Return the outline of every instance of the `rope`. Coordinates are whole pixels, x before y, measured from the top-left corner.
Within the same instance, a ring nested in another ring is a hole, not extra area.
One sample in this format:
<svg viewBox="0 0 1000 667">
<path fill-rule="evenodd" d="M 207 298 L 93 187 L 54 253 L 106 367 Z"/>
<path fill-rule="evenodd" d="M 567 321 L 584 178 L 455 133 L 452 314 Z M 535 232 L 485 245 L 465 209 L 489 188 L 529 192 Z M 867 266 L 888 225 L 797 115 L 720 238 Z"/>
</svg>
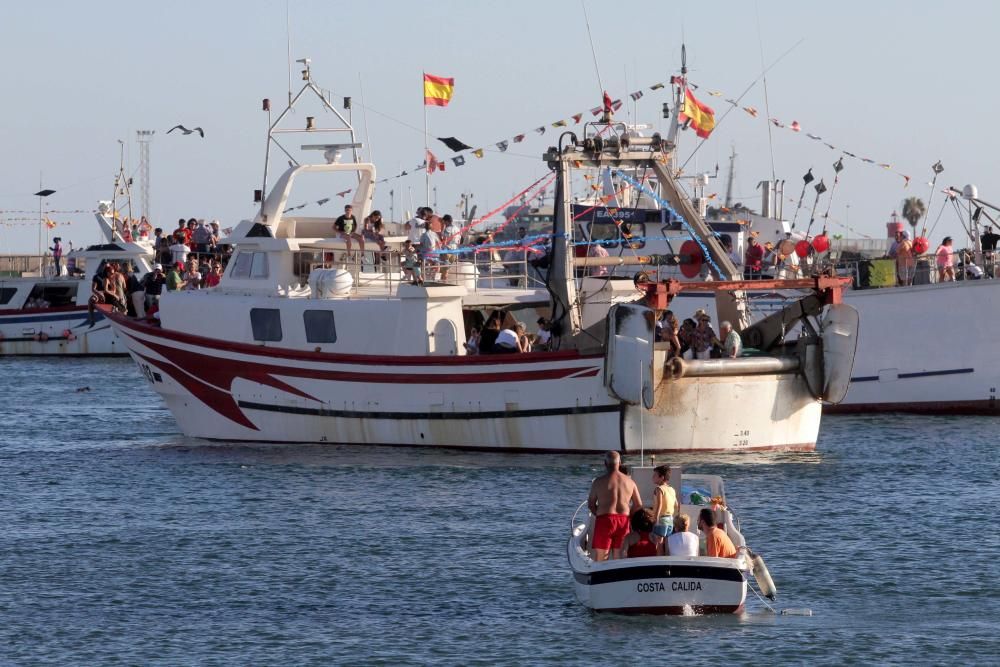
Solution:
<svg viewBox="0 0 1000 667">
<path fill-rule="evenodd" d="M 740 569 L 741 574 L 748 586 L 749 590 L 751 590 L 762 604 L 770 611 L 773 613 L 777 613 L 775 609 L 766 601 L 756 589 L 753 585 L 749 577 Z"/>
<path fill-rule="evenodd" d="M 669 203 L 660 197 L 650 189 L 634 179 L 619 169 L 615 171 L 617 176 L 645 194 L 656 202 L 674 218 L 680 221 L 685 230 L 698 245 L 701 249 L 706 262 L 715 270 L 717 275 L 721 276 L 724 274 L 714 261 L 703 240 L 699 238 L 688 222 L 675 210 L 671 207 Z"/>
</svg>

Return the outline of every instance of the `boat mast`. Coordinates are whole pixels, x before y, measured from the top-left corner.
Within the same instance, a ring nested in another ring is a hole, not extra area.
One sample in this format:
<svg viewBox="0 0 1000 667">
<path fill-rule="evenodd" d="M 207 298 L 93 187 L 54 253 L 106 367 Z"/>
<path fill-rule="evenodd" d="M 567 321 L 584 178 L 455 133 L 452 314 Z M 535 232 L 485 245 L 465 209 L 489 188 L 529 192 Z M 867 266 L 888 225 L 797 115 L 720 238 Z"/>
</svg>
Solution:
<svg viewBox="0 0 1000 667">
<path fill-rule="evenodd" d="M 731 209 L 732 205 L 732 196 L 735 167 L 735 160 L 737 156 L 735 152 L 735 147 L 734 144 L 731 148 L 731 153 L 729 166 L 728 179 L 724 204 L 727 209 Z"/>
<path fill-rule="evenodd" d="M 342 150 L 351 148 L 355 164 L 359 162 L 359 149 L 363 146 L 357 141 L 354 127 L 349 119 L 344 117 L 331 103 L 326 94 L 316 85 L 311 76 L 311 58 L 302 58 L 295 61 L 303 66 L 301 76 L 304 83 L 301 89 L 293 97 L 289 91 L 289 104 L 272 122 L 269 99 L 263 99 L 263 110 L 268 113 L 268 129 L 265 155 L 264 174 L 260 200 L 260 213 L 261 221 L 266 223 L 264 211 L 267 194 L 267 177 L 271 143 L 277 146 L 288 159 L 291 166 L 300 166 L 300 162 L 278 141 L 276 135 L 286 133 L 349 133 L 349 143 L 339 144 L 317 144 L 301 146 L 305 150 L 323 150 L 327 161 L 338 161 Z M 300 129 L 278 127 L 286 116 L 292 111 L 306 91 L 311 91 L 318 97 L 324 109 L 334 114 L 340 123 L 341 127 L 316 127 L 314 116 L 306 116 L 305 127 Z M 345 109 L 350 110 L 350 98 L 344 97 Z"/>
<path fill-rule="evenodd" d="M 671 146 L 676 146 L 677 136 L 679 128 L 679 116 L 682 109 L 687 85 L 686 77 L 687 73 L 686 60 L 686 45 L 682 44 L 681 51 L 681 57 L 682 63 L 680 79 L 681 79 L 680 85 L 674 86 L 674 110 L 668 135 L 667 141 Z M 673 153 L 670 158 L 673 159 Z"/>
</svg>

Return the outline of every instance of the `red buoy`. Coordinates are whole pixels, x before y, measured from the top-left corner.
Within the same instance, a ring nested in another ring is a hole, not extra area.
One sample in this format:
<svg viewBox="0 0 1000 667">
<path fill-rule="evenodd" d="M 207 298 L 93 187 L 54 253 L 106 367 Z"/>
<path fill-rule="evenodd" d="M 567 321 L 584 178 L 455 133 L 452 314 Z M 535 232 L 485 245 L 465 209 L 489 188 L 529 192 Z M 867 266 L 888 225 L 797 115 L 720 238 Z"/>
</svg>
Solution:
<svg viewBox="0 0 1000 667">
<path fill-rule="evenodd" d="M 812 242 L 812 246 L 816 251 L 818 253 L 822 253 L 829 249 L 830 245 L 829 238 L 824 234 L 820 234 L 814 238 Z"/>
<path fill-rule="evenodd" d="M 810 245 L 808 241 L 802 240 L 797 242 L 795 246 L 795 252 L 800 258 L 804 258 L 808 256 L 810 251 Z"/>
<path fill-rule="evenodd" d="M 704 260 L 704 256 L 698 243 L 693 240 L 687 240 L 681 245 L 680 250 L 681 259 L 680 266 L 681 273 L 688 278 L 694 278 L 699 275 Z"/>
</svg>

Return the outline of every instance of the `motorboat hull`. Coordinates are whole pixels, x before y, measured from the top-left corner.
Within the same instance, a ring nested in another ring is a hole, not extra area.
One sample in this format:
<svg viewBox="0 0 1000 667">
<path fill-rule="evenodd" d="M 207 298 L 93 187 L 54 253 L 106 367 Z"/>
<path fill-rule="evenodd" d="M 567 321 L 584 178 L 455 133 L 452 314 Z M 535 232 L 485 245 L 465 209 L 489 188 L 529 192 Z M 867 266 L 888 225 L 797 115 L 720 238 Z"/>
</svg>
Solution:
<svg viewBox="0 0 1000 667">
<path fill-rule="evenodd" d="M 688 615 L 692 614 L 737 613 L 744 608 L 748 585 L 745 572 L 749 566 L 742 555 L 737 559 L 711 558 L 649 557 L 607 561 L 598 563 L 589 559 L 579 546 L 581 527 L 570 538 L 567 549 L 574 580 L 576 599 L 585 606 L 596 611 L 635 614 Z"/>
</svg>

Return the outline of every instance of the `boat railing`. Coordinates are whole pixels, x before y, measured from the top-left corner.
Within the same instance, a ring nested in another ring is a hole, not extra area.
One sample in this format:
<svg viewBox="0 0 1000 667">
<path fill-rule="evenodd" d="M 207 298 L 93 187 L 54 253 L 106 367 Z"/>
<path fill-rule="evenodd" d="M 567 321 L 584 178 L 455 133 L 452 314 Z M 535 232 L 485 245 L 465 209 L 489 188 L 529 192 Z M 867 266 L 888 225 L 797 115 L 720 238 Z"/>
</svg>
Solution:
<svg viewBox="0 0 1000 667">
<path fill-rule="evenodd" d="M 13 277 L 50 275 L 54 270 L 54 261 L 52 256 L 48 254 L 40 255 L 33 254 L 29 255 L 0 255 L 0 276 Z"/>
<path fill-rule="evenodd" d="M 917 257 L 911 265 L 899 265 L 894 258 L 884 258 L 850 261 L 840 261 L 832 264 L 833 270 L 839 275 L 852 278 L 852 289 L 860 290 L 936 284 L 944 282 L 967 282 L 1000 278 L 1000 256 L 993 253 L 985 253 L 982 262 L 965 264 L 960 262 L 954 265 L 951 272 L 942 271 L 937 265 L 934 257 L 927 255 Z"/>
<path fill-rule="evenodd" d="M 491 258 L 485 253 L 473 255 L 444 255 L 423 259 L 418 264 L 422 280 L 427 283 L 462 285 L 471 292 L 501 289 L 521 289 L 526 290 L 541 289 L 545 288 L 545 274 L 531 264 L 531 257 L 522 252 L 516 257 Z M 341 251 L 323 253 L 321 261 L 312 261 L 306 266 L 308 273 L 302 276 L 302 283 L 307 282 L 308 274 L 317 269 L 336 269 L 345 270 L 351 275 L 355 288 L 376 287 L 392 292 L 398 284 L 415 282 L 416 274 L 408 270 L 401 252 L 393 250 L 377 251 L 353 249 Z"/>
</svg>

